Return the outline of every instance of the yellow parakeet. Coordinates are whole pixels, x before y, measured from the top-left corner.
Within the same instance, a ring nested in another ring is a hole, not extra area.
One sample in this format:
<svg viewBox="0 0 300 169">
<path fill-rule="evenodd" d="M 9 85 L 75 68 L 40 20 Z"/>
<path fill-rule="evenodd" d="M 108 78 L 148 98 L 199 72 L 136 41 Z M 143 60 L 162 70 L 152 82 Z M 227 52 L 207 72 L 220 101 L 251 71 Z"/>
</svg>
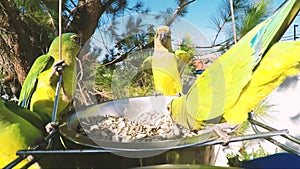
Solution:
<svg viewBox="0 0 300 169">
<path fill-rule="evenodd" d="M 188 63 L 191 58 L 191 55 L 187 52 L 183 50 L 179 49 L 177 51 L 176 49 L 174 53 L 175 55 L 177 60 L 177 64 L 180 77 L 181 76 L 185 67 Z M 151 75 L 152 73 L 152 56 L 147 57 L 145 60 L 144 60 L 142 64 L 142 68 L 144 68 L 146 72 L 150 73 Z"/>
<path fill-rule="evenodd" d="M 218 59 L 199 76 L 187 93 L 187 94 L 175 99 L 169 104 L 169 108 L 171 115 L 175 122 L 189 128 L 196 129 L 201 129 L 209 121 L 215 123 L 219 122 L 223 114 L 231 109 L 237 102 L 244 89 L 251 79 L 252 75 L 254 69 L 272 45 L 279 40 L 297 13 L 300 7 L 300 0 L 289 0 L 284 3 L 275 13 L 266 20 L 255 27 L 249 32 L 235 45 L 225 53 Z M 231 113 L 227 113 L 226 120 L 234 122 L 239 120 L 229 118 L 235 118 L 239 116 L 238 111 L 235 117 L 233 112 Z"/>
<path fill-rule="evenodd" d="M 45 133 L 44 130 L 44 126 L 42 122 L 40 117 L 36 115 L 32 112 L 26 109 L 20 107 L 14 103 L 4 103 L 0 98 L 0 166 L 1 168 L 5 166 L 17 158 L 16 152 L 19 150 L 23 150 L 27 149 L 30 145 L 35 143 L 39 139 L 43 137 Z M 23 162 L 19 163 L 16 167 L 19 168 L 23 166 L 24 164 L 28 162 L 26 158 Z"/>
<path fill-rule="evenodd" d="M 155 89 L 161 94 L 166 95 L 175 95 L 182 92 L 182 85 L 180 77 L 178 72 L 178 68 L 176 56 L 172 53 L 171 38 L 171 32 L 169 27 L 167 26 L 160 26 L 157 30 L 154 41 L 154 52 L 152 58 L 152 64 L 151 62 L 153 75 Z"/>
<path fill-rule="evenodd" d="M 29 108 L 34 112 L 39 114 L 44 122 L 50 122 L 51 120 L 57 82 L 59 77 L 57 72 L 59 68 L 59 64 L 63 66 L 62 75 L 63 78 L 61 88 L 58 105 L 58 119 L 62 114 L 63 110 L 69 105 L 72 100 L 76 87 L 76 57 L 80 50 L 80 39 L 78 35 L 74 33 L 66 33 L 62 35 L 62 60 L 60 60 L 59 53 L 59 37 L 55 38 L 52 43 L 47 54 L 38 57 L 32 66 L 25 80 L 21 90 L 19 101 L 19 105 L 22 107 Z"/>
<path fill-rule="evenodd" d="M 14 160 L 17 156 L 16 155 L 17 150 L 26 149 L 32 144 L 36 144 L 37 139 L 44 137 L 46 135 L 45 130 L 45 124 L 50 122 L 53 108 L 56 86 L 58 79 L 58 72 L 62 72 L 63 76 L 62 87 L 59 99 L 58 112 L 62 112 L 71 101 L 73 96 L 76 85 L 76 57 L 80 50 L 80 40 L 78 35 L 73 33 L 66 33 L 62 35 L 62 60 L 60 60 L 59 53 L 59 38 L 54 39 L 49 49 L 48 53 L 37 58 L 30 70 L 25 80 L 21 91 L 18 105 L 13 103 L 4 103 L 1 99 L 0 106 L 1 110 L 0 119 L 0 163 L 3 167 Z M 23 163 L 16 167 L 21 167 L 25 163 Z"/>
<path fill-rule="evenodd" d="M 259 103 L 266 98 L 269 93 L 277 87 L 285 80 L 287 76 L 295 75 L 299 72 L 300 64 L 300 53 L 299 55 L 300 47 L 300 40 L 295 42 L 279 42 L 273 45 L 266 55 L 264 57 L 253 74 L 251 80 L 243 90 L 236 104 L 232 108 L 225 112 L 224 117 L 226 121 L 232 124 L 238 124 L 242 122 L 247 120 L 249 112 Z"/>
</svg>

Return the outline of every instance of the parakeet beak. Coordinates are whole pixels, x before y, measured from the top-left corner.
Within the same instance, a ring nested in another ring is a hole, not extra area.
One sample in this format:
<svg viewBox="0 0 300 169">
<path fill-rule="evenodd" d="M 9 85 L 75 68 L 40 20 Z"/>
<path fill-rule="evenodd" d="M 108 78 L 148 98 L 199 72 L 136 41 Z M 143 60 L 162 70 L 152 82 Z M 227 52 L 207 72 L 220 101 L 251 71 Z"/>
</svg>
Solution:
<svg viewBox="0 0 300 169">
<path fill-rule="evenodd" d="M 167 33 L 163 32 L 158 34 L 159 38 L 159 39 L 162 43 L 166 43 L 168 39 L 169 35 Z"/>
</svg>

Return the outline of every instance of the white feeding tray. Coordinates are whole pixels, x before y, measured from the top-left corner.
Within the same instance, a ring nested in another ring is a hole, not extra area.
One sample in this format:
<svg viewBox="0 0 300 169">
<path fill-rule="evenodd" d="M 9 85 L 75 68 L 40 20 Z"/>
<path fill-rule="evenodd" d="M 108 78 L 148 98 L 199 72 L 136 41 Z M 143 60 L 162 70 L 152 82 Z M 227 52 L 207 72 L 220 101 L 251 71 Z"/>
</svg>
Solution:
<svg viewBox="0 0 300 169">
<path fill-rule="evenodd" d="M 202 143 L 216 139 L 218 136 L 213 132 L 200 135 L 192 135 L 188 137 L 186 136 L 188 131 L 180 126 L 176 125 L 172 120 L 167 109 L 168 104 L 176 97 L 174 96 L 148 96 L 146 97 L 140 97 L 120 99 L 106 102 L 99 104 L 90 106 L 84 110 L 78 111 L 69 118 L 66 125 L 60 128 L 60 131 L 63 136 L 75 143 L 89 147 L 105 149 L 109 150 L 118 155 L 134 158 L 148 157 L 159 154 L 171 149 L 182 148 Z M 120 132 L 124 132 L 125 129 L 129 133 L 121 135 Z M 110 131 L 118 130 L 118 134 L 112 132 Z M 157 133 L 161 133 L 161 135 L 156 135 Z M 102 121 L 106 119 L 106 123 Z"/>
</svg>

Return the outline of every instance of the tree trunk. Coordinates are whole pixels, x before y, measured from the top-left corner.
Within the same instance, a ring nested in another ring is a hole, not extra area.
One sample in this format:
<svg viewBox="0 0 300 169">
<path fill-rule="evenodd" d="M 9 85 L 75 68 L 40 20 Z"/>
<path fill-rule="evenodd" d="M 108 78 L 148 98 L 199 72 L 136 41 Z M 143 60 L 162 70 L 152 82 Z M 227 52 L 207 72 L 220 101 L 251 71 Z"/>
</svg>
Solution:
<svg viewBox="0 0 300 169">
<path fill-rule="evenodd" d="M 0 52 L 0 64 L 4 66 L 0 67 L 8 76 L 4 78 L 5 83 L 11 83 L 8 85 L 12 85 L 17 89 L 24 81 L 35 59 L 42 54 L 46 52 L 48 47 L 52 40 L 50 34 L 54 34 L 56 30 L 51 30 L 48 28 L 43 28 L 26 15 L 22 15 L 20 9 L 16 6 L 15 1 L 5 1 L 0 1 L 0 43 L 4 50 Z M 79 0 L 75 12 L 71 13 L 73 14 L 72 20 L 67 28 L 62 32 L 74 32 L 79 34 L 83 43 L 85 43 L 93 34 L 98 25 L 98 21 L 102 15 L 115 0 L 108 0 L 104 2 L 97 0 Z M 17 98 L 19 92 L 15 92 Z M 63 22 L 68 24 L 68 21 Z"/>
<path fill-rule="evenodd" d="M 36 57 L 43 53 L 42 49 L 45 49 L 46 44 L 48 44 L 49 40 L 48 35 L 40 31 L 39 27 L 32 21 L 24 16 L 21 17 L 19 9 L 16 7 L 13 1 L 0 1 L 0 19 L 1 23 L 0 30 L 0 42 L 3 49 L 0 54 L 0 64 L 4 66 L 2 68 L 6 73 L 6 78 L 4 78 L 4 83 L 8 83 L 12 87 L 19 88 L 24 81 L 27 74 L 30 68 Z M 18 91 L 15 91 L 16 96 L 18 97 Z"/>
<path fill-rule="evenodd" d="M 93 34 L 98 25 L 98 22 L 103 13 L 107 10 L 107 7 L 111 5 L 114 1 L 115 0 L 110 0 L 102 4 L 100 0 L 78 0 L 78 5 L 74 14 L 74 18 L 69 26 L 66 31 L 69 32 L 74 32 L 80 35 L 81 39 L 81 40 L 84 44 Z"/>
</svg>

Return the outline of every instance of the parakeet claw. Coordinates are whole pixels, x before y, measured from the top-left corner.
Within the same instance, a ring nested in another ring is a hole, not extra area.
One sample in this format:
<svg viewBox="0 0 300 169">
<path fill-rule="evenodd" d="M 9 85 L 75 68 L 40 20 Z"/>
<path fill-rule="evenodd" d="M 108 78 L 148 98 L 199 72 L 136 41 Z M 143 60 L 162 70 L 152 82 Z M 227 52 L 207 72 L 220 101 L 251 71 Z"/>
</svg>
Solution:
<svg viewBox="0 0 300 169">
<path fill-rule="evenodd" d="M 52 74 L 55 74 L 57 72 L 59 74 L 61 74 L 63 70 L 63 69 L 66 65 L 65 61 L 63 60 L 61 60 L 59 61 L 55 63 L 54 62 Z"/>
<path fill-rule="evenodd" d="M 223 145 L 227 145 L 229 143 L 230 139 L 231 136 L 238 127 L 240 125 L 237 125 L 233 126 L 226 122 L 225 123 L 215 124 L 213 131 L 219 136 L 219 139 L 223 140 Z"/>
<path fill-rule="evenodd" d="M 72 100 L 72 96 L 67 93 L 63 85 L 62 90 L 62 99 L 65 101 L 70 102 Z"/>
<path fill-rule="evenodd" d="M 51 122 L 46 125 L 45 128 L 47 133 L 51 133 L 53 131 L 58 128 L 59 124 L 59 123 L 55 121 L 56 122 Z"/>
<path fill-rule="evenodd" d="M 215 124 L 212 126 L 206 126 L 206 128 L 200 131 L 202 132 L 200 133 L 204 132 L 202 133 L 214 132 L 218 137 L 219 135 L 219 139 L 223 141 L 223 145 L 227 145 L 229 143 L 230 139 L 230 138 L 232 134 L 238 127 L 238 125 L 233 126 L 226 122 L 224 123 Z M 199 135 L 199 132 L 198 133 Z"/>
</svg>

